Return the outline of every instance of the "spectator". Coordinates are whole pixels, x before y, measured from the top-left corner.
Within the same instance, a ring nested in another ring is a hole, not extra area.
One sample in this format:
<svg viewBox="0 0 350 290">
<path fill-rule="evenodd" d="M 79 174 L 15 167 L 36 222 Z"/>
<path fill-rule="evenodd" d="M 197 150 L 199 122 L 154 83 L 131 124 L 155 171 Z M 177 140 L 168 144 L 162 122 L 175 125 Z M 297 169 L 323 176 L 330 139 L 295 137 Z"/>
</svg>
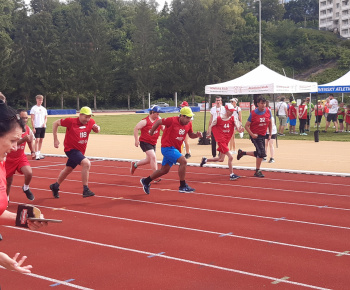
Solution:
<svg viewBox="0 0 350 290">
<path fill-rule="evenodd" d="M 340 103 L 337 114 L 339 125 L 339 131 L 342 132 L 344 131 L 344 124 L 345 112 L 344 103 L 342 103 L 344 102 Z"/>
<path fill-rule="evenodd" d="M 345 122 L 346 120 L 346 132 L 350 132 L 350 105 L 347 105 L 346 117 Z"/>
<path fill-rule="evenodd" d="M 241 124 L 242 122 L 242 115 L 241 108 L 237 105 L 238 103 L 238 99 L 236 98 L 232 98 L 230 101 L 230 102 L 233 106 L 234 111 L 233 112 L 233 116 L 236 122 L 237 122 L 237 119 Z M 236 154 L 235 137 L 235 128 L 232 129 L 234 130 L 231 139 L 229 143 L 229 149 L 231 153 L 232 154 Z M 242 132 L 241 132 L 242 134 L 244 133 Z"/>
<path fill-rule="evenodd" d="M 322 115 L 324 114 L 322 114 L 324 110 L 324 106 L 322 104 L 321 100 L 318 100 L 315 111 L 315 128 L 317 124 L 318 128 L 319 127 L 322 120 Z"/>
<path fill-rule="evenodd" d="M 288 114 L 287 105 L 285 101 L 285 97 L 283 95 L 280 99 L 280 101 L 277 105 L 276 110 L 277 108 L 277 115 L 279 119 L 279 124 L 278 135 L 281 136 L 285 136 L 284 131 L 284 129 L 287 123 L 287 116 Z"/>
<path fill-rule="evenodd" d="M 307 110 L 306 101 L 304 98 L 298 108 L 299 126 L 299 131 L 300 135 L 307 135 L 307 133 L 305 133 L 305 126 L 307 119 Z"/>
<path fill-rule="evenodd" d="M 321 131 L 327 134 L 327 130 L 330 125 L 331 120 L 333 123 L 334 121 L 335 129 L 336 129 L 334 133 L 338 133 L 338 123 L 337 119 L 338 107 L 338 101 L 334 98 L 333 94 L 330 94 L 329 97 L 326 102 L 325 107 L 327 107 L 329 108 L 329 112 L 327 118 L 325 130 Z"/>
<path fill-rule="evenodd" d="M 45 136 L 46 127 L 47 119 L 47 110 L 42 105 L 44 96 L 40 95 L 36 95 L 36 102 L 37 104 L 31 108 L 30 112 L 33 131 L 34 134 L 36 139 L 35 142 L 35 150 L 36 160 L 39 160 L 44 158 L 44 157 L 41 153 L 41 151 L 43 140 Z"/>
<path fill-rule="evenodd" d="M 277 128 L 275 124 L 274 118 L 272 115 L 270 121 L 272 125 L 272 132 L 270 135 L 269 126 L 267 129 L 267 133 L 265 137 L 265 149 L 267 154 L 268 146 L 270 149 L 270 158 L 268 162 L 269 163 L 273 163 L 275 162 L 274 157 L 274 140 L 276 139 L 277 133 Z M 266 108 L 270 109 L 269 102 L 267 99 L 266 104 Z M 262 161 L 266 161 L 267 160 L 265 156 Z M 270 137 L 271 134 L 271 139 Z"/>
<path fill-rule="evenodd" d="M 288 113 L 290 121 L 290 134 L 297 134 L 295 130 L 297 117 L 296 102 L 297 101 L 292 101 L 289 108 Z"/>
<path fill-rule="evenodd" d="M 310 97 L 308 97 L 306 98 L 307 114 L 307 119 L 305 127 L 305 131 L 308 132 L 309 132 L 310 125 L 310 121 L 312 114 L 312 113 L 314 110 L 314 106 L 310 101 Z"/>
<path fill-rule="evenodd" d="M 215 106 L 212 107 L 210 111 L 211 117 L 210 115 L 209 126 L 211 126 L 213 120 L 217 118 L 218 116 L 222 118 L 223 117 L 225 116 L 226 112 L 226 110 L 224 106 L 222 106 L 222 100 L 221 96 L 216 96 Z M 212 156 L 215 157 L 216 157 L 216 143 L 215 138 L 212 132 L 211 131 L 212 149 Z M 207 134 L 208 136 L 208 131 Z"/>
</svg>

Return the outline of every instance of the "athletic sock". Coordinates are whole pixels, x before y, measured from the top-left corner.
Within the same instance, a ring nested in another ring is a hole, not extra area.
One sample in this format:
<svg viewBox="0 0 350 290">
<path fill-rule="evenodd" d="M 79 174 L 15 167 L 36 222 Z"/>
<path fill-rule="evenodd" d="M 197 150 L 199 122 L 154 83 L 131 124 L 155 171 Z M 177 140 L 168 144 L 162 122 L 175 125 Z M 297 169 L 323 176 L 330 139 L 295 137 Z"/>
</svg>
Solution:
<svg viewBox="0 0 350 290">
<path fill-rule="evenodd" d="M 180 187 L 184 187 L 186 185 L 186 181 L 184 180 L 180 180 Z"/>
<path fill-rule="evenodd" d="M 24 184 L 23 187 L 24 192 L 25 191 L 29 189 L 29 185 Z"/>
<path fill-rule="evenodd" d="M 137 162 L 135 162 L 133 166 L 136 168 L 137 168 Z"/>
<path fill-rule="evenodd" d="M 148 177 L 144 180 L 144 183 L 148 184 L 147 185 L 151 183 L 152 179 L 150 176 Z"/>
</svg>

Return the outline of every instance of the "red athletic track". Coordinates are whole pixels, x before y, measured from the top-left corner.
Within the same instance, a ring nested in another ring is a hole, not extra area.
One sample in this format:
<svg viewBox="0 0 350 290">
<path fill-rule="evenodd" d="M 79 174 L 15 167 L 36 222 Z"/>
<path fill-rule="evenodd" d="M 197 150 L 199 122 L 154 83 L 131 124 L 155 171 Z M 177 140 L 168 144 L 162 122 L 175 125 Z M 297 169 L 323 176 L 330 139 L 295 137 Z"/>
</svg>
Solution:
<svg viewBox="0 0 350 290">
<path fill-rule="evenodd" d="M 0 250 L 13 256 L 18 251 L 28 256 L 27 262 L 33 265 L 33 275 L 23 275 L 0 268 L 0 289 L 294 289 L 313 288 L 350 289 L 350 178 L 342 177 L 265 172 L 265 179 L 252 178 L 253 171 L 234 170 L 241 178 L 235 181 L 229 181 L 227 169 L 187 166 L 187 183 L 196 189 L 196 193 L 178 193 L 177 165 L 157 184 L 152 185 L 150 195 L 145 195 L 138 180 L 150 174 L 149 166 L 137 168 L 134 177 L 130 175 L 128 162 L 92 160 L 89 187 L 96 193 L 95 197 L 82 199 L 82 185 L 79 167 L 61 186 L 60 199 L 54 199 L 48 185 L 56 180 L 67 159 L 48 157 L 43 160 L 32 162 L 34 177 L 31 184 L 31 188 L 36 198 L 33 204 L 39 207 L 47 218 L 63 219 L 63 224 L 51 224 L 42 230 L 35 232 L 13 227 L 1 227 L 0 232 L 3 237 Z M 23 177 L 16 174 L 10 198 L 9 211 L 16 211 L 17 203 L 29 203 L 21 189 Z"/>
</svg>

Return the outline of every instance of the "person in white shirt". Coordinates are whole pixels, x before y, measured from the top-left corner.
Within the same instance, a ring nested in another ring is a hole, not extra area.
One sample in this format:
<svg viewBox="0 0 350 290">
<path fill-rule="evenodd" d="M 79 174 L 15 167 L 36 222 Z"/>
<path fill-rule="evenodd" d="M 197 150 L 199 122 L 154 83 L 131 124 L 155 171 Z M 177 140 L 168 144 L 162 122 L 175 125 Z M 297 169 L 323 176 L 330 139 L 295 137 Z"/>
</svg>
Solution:
<svg viewBox="0 0 350 290">
<path fill-rule="evenodd" d="M 43 159 L 44 157 L 41 153 L 41 151 L 43 140 L 45 136 L 46 127 L 47 121 L 47 112 L 46 108 L 42 106 L 44 96 L 40 95 L 36 95 L 36 102 L 37 104 L 31 108 L 30 112 L 33 131 L 34 134 L 36 139 L 35 142 L 35 159 L 38 160 Z"/>
<path fill-rule="evenodd" d="M 235 117 L 235 121 L 238 120 L 241 124 L 242 122 L 242 115 L 241 108 L 237 105 L 238 103 L 238 99 L 236 98 L 232 98 L 230 101 L 234 108 L 233 116 Z M 229 147 L 231 154 L 236 154 L 235 137 L 235 132 L 234 132 L 230 141 L 229 146 Z M 242 133 L 239 134 L 243 134 L 243 131 Z"/>
<path fill-rule="evenodd" d="M 219 116 L 222 117 L 226 116 L 226 110 L 224 106 L 222 104 L 222 100 L 221 96 L 216 96 L 215 106 L 212 107 L 210 111 L 211 116 L 209 122 L 209 126 L 211 126 L 214 119 L 215 119 Z M 216 157 L 216 143 L 214 135 L 211 132 L 212 156 L 215 157 Z"/>
<path fill-rule="evenodd" d="M 331 121 L 333 121 L 335 126 L 335 132 L 333 133 L 338 133 L 338 119 L 337 115 L 339 106 L 338 105 L 338 101 L 335 99 L 334 98 L 333 94 L 330 94 L 325 105 L 326 106 L 329 108 L 329 112 L 327 116 L 325 131 L 324 129 L 322 132 L 326 133 Z"/>
<path fill-rule="evenodd" d="M 270 132 L 269 133 L 269 128 L 267 129 L 267 133 L 265 137 L 265 144 L 266 154 L 269 146 L 270 149 L 270 158 L 268 162 L 269 163 L 273 163 L 275 162 L 274 157 L 274 141 L 276 140 L 277 132 L 277 128 L 275 124 L 275 121 L 273 116 L 272 115 L 270 120 L 272 124 L 272 131 L 271 138 L 269 138 Z M 266 102 L 266 108 L 267 108 L 271 109 L 269 103 L 268 99 Z M 262 161 L 267 161 L 266 157 L 262 159 L 264 160 Z"/>
<path fill-rule="evenodd" d="M 280 101 L 277 105 L 276 107 L 277 111 L 277 117 L 278 115 L 280 126 L 279 124 L 278 135 L 280 136 L 284 136 L 284 129 L 287 124 L 288 109 L 287 105 L 285 101 L 285 97 L 283 95 L 280 99 Z"/>
</svg>

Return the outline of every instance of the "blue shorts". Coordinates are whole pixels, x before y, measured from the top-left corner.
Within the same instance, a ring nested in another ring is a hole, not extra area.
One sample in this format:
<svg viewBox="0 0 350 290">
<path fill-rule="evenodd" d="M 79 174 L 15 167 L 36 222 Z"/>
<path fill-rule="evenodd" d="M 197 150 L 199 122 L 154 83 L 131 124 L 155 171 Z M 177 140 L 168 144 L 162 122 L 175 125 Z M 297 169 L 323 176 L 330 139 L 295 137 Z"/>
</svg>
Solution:
<svg viewBox="0 0 350 290">
<path fill-rule="evenodd" d="M 65 153 L 68 157 L 68 162 L 67 160 L 66 166 L 72 167 L 73 169 L 78 165 L 80 165 L 81 161 L 86 158 L 79 150 L 73 149 Z"/>
<path fill-rule="evenodd" d="M 296 120 L 298 119 L 290 119 L 290 125 L 292 126 L 296 126 Z"/>
<path fill-rule="evenodd" d="M 161 148 L 161 152 L 163 156 L 162 166 L 169 164 L 171 168 L 171 166 L 173 166 L 182 155 L 176 148 L 172 146 L 173 147 L 163 147 Z"/>
</svg>

